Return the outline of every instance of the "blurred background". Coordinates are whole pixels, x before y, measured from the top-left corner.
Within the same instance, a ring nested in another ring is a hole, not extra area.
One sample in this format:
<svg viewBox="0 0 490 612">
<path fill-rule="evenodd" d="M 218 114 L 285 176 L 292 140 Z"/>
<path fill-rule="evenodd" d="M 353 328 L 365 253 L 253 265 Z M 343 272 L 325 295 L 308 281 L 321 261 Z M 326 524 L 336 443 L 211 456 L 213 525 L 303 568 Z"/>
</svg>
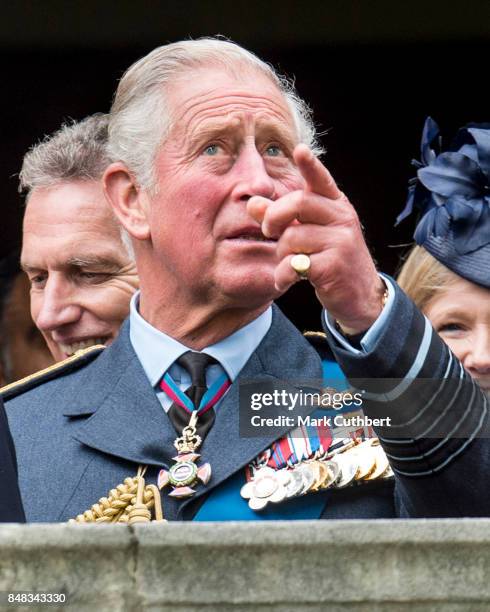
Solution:
<svg viewBox="0 0 490 612">
<path fill-rule="evenodd" d="M 487 90 L 490 31 L 490 0 L 470 0 L 451 6 L 444 1 L 326 0 L 321 2 L 218 0 L 156 1 L 76 2 L 52 0 L 25 2 L 2 3 L 0 34 L 2 69 L 0 176 L 1 225 L 0 230 L 0 258 L 19 246 L 23 203 L 17 191 L 17 178 L 23 155 L 32 144 L 59 127 L 64 118 L 80 119 L 97 111 L 108 111 L 118 79 L 130 64 L 156 46 L 183 38 L 222 34 L 247 47 L 296 80 L 299 92 L 311 105 L 327 151 L 324 161 L 360 213 L 369 243 L 380 268 L 393 275 L 403 249 L 390 246 L 409 243 L 413 229 L 413 220 L 408 220 L 399 228 L 393 228 L 395 217 L 405 204 L 407 181 L 415 173 L 409 161 L 419 155 L 420 134 L 426 115 L 432 115 L 449 139 L 458 127 L 470 121 L 490 121 L 490 107 Z M 318 312 L 306 283 L 301 284 L 281 299 L 281 306 L 300 328 L 319 328 Z"/>
</svg>

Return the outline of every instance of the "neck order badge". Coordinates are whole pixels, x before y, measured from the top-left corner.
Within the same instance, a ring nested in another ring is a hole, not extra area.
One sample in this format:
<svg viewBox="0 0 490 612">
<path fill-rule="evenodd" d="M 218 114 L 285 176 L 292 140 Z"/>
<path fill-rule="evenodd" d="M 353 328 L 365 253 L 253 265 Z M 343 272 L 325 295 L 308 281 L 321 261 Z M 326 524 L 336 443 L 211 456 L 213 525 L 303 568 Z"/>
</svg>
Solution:
<svg viewBox="0 0 490 612">
<path fill-rule="evenodd" d="M 167 471 L 162 469 L 158 476 L 158 486 L 160 490 L 170 484 L 173 488 L 169 495 L 173 497 L 182 498 L 189 497 L 193 495 L 196 491 L 191 487 L 200 482 L 207 485 L 211 476 L 211 467 L 209 463 L 205 463 L 199 468 L 195 462 L 201 456 L 195 452 L 199 447 L 202 440 L 196 431 L 196 425 L 198 417 L 198 411 L 193 411 L 189 424 L 182 430 L 182 436 L 175 440 L 174 445 L 178 451 L 178 455 L 172 459 L 177 462 Z"/>
<path fill-rule="evenodd" d="M 177 430 L 182 426 L 182 435 L 173 442 L 179 454 L 172 459 L 176 462 L 169 471 L 161 469 L 158 478 L 158 487 L 161 489 L 169 485 L 173 486 L 169 496 L 180 498 L 190 497 L 196 492 L 192 487 L 199 482 L 207 484 L 211 476 L 211 465 L 207 463 L 199 467 L 195 464 L 200 455 L 195 452 L 201 444 L 203 438 L 214 422 L 214 413 L 213 406 L 219 401 L 231 384 L 225 373 L 220 377 L 207 389 L 205 379 L 205 371 L 208 366 L 217 362 L 213 358 L 205 354 L 188 351 L 177 362 L 188 371 L 191 376 L 192 384 L 184 394 L 168 373 L 163 377 L 160 386 L 174 402 L 169 411 L 169 417 Z"/>
</svg>

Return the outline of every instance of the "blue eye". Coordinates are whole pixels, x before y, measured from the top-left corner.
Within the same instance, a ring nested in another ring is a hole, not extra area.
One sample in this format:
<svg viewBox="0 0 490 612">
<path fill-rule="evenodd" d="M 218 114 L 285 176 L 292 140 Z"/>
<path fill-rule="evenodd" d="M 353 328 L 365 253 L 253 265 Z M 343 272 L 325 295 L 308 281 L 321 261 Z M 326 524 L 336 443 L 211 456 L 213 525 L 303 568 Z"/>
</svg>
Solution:
<svg viewBox="0 0 490 612">
<path fill-rule="evenodd" d="M 266 153 L 268 156 L 275 157 L 279 156 L 283 153 L 282 152 L 281 148 L 277 145 L 271 145 L 266 148 Z"/>
<path fill-rule="evenodd" d="M 29 279 L 32 288 L 36 287 L 38 288 L 42 288 L 46 283 L 47 277 L 48 276 L 44 274 L 40 274 L 34 276 Z"/>
<path fill-rule="evenodd" d="M 219 152 L 219 145 L 215 144 L 211 144 L 206 147 L 203 152 L 205 155 L 214 156 Z"/>
<path fill-rule="evenodd" d="M 440 332 L 454 332 L 459 331 L 463 328 L 460 324 L 456 323 L 447 323 L 439 326 L 437 331 Z"/>
</svg>

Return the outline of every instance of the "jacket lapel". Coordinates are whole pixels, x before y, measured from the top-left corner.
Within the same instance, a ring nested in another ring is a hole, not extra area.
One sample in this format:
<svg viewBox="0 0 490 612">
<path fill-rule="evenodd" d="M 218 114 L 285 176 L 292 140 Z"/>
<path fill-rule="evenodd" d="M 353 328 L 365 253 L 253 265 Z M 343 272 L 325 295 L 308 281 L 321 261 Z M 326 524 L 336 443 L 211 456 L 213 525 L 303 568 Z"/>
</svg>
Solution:
<svg viewBox="0 0 490 612">
<path fill-rule="evenodd" d="M 129 337 L 129 324 L 125 323 L 116 342 L 102 353 L 94 363 L 85 368 L 69 396 L 78 398 L 76 404 L 64 411 L 65 417 L 73 422 L 72 437 L 89 449 L 137 464 L 169 468 L 176 453 L 173 444 L 177 434 L 161 406 L 131 345 Z M 294 389 L 293 385 L 283 381 L 322 379 L 322 367 L 319 355 L 275 306 L 271 328 L 249 360 L 223 400 L 218 410 L 215 423 L 200 449 L 201 462 L 210 462 L 213 472 L 211 482 L 200 490 L 189 500 L 175 504 L 179 515 L 189 503 L 216 487 L 233 474 L 245 466 L 279 437 L 285 434 L 289 428 L 275 429 L 272 434 L 260 437 L 247 438 L 239 436 L 239 383 L 248 380 L 268 382 L 275 387 Z M 65 498 L 69 500 L 75 489 L 67 487 Z"/>
<path fill-rule="evenodd" d="M 126 323 L 115 343 L 102 354 L 97 361 L 96 379 L 87 370 L 87 382 L 81 381 L 81 387 L 87 389 L 83 399 L 75 408 L 65 411 L 65 415 L 69 418 L 90 414 L 73 433 L 73 437 L 84 445 L 110 455 L 140 464 L 167 465 L 175 452 L 173 445 L 176 435 L 175 431 L 161 405 L 131 345 L 129 338 L 129 327 Z"/>
<path fill-rule="evenodd" d="M 273 433 L 260 437 L 241 437 L 239 431 L 239 384 L 245 381 L 262 381 L 270 384 L 274 388 L 297 390 L 290 381 L 322 381 L 322 363 L 318 354 L 291 323 L 282 314 L 278 308 L 274 306 L 271 328 L 257 349 L 252 355 L 223 400 L 217 411 L 215 423 L 208 435 L 200 451 L 203 462 L 210 462 L 212 470 L 212 478 L 207 487 L 200 490 L 189 500 L 182 504 L 179 514 L 194 500 L 216 487 L 233 474 L 248 464 L 265 449 L 291 429 L 290 427 L 274 428 Z M 312 407 L 310 413 L 316 408 Z"/>
</svg>

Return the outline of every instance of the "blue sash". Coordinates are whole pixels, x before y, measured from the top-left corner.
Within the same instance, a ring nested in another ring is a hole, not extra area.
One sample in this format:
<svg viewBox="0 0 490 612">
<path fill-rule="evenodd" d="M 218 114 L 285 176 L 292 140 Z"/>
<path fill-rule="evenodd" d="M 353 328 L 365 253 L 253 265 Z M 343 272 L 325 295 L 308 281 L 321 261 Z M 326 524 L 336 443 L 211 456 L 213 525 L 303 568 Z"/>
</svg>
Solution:
<svg viewBox="0 0 490 612">
<path fill-rule="evenodd" d="M 193 521 L 229 521 L 233 520 L 242 521 L 275 520 L 303 520 L 318 519 L 321 515 L 331 494 L 329 490 L 287 500 L 279 504 L 268 504 L 265 509 L 257 512 L 250 509 L 247 501 L 240 496 L 240 490 L 246 481 L 244 468 L 240 470 L 211 492 L 194 517 Z M 326 360 L 322 362 L 324 380 L 334 382 L 336 390 L 343 391 L 348 387 L 346 379 L 337 363 L 332 360 Z M 323 415 L 338 414 L 352 409 L 342 410 L 322 410 Z"/>
<path fill-rule="evenodd" d="M 293 498 L 279 504 L 268 504 L 264 510 L 257 512 L 250 509 L 247 501 L 240 496 L 240 489 L 245 483 L 245 470 L 242 469 L 212 491 L 192 520 L 197 521 L 229 521 L 233 520 L 241 521 L 278 520 L 301 520 L 316 519 L 320 517 L 331 492 L 327 490 L 322 492 L 302 497 Z"/>
</svg>

